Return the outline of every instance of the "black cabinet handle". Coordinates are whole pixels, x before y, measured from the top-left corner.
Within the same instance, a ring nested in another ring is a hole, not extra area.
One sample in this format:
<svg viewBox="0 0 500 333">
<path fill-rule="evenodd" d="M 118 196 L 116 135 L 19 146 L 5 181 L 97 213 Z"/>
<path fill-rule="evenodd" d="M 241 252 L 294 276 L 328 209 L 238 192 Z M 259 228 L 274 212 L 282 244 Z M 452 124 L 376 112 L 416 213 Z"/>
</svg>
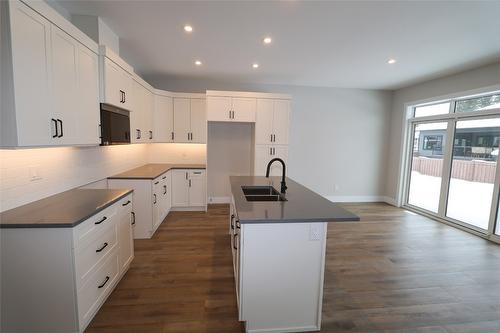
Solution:
<svg viewBox="0 0 500 333">
<path fill-rule="evenodd" d="M 125 92 L 123 90 L 119 90 L 120 92 L 121 97 L 120 102 L 121 103 L 125 103 Z"/>
<path fill-rule="evenodd" d="M 61 131 L 58 136 L 59 138 L 63 136 L 63 123 L 61 119 L 57 119 L 57 122 L 60 123 L 60 127 Z"/>
<path fill-rule="evenodd" d="M 153 184 L 157 185 L 159 182 L 160 181 L 157 181 Z"/>
<path fill-rule="evenodd" d="M 188 172 L 185 173 L 186 181 L 188 178 Z"/>
<path fill-rule="evenodd" d="M 149 134 L 149 139 L 152 140 L 153 138 L 153 133 L 150 129 Z"/>
<path fill-rule="evenodd" d="M 189 179 L 189 187 L 191 187 L 191 179 Z"/>
<path fill-rule="evenodd" d="M 236 250 L 239 248 L 236 246 L 237 242 L 236 244 L 236 239 L 238 236 L 239 235 L 235 233 L 233 237 L 233 248 Z"/>
<path fill-rule="evenodd" d="M 98 253 L 104 250 L 108 245 L 108 244 L 106 241 L 103 246 L 99 249 L 96 250 L 96 253 Z"/>
<path fill-rule="evenodd" d="M 166 185 L 162 186 L 164 187 L 164 194 L 163 192 L 164 196 L 167 192 L 167 186 Z"/>
<path fill-rule="evenodd" d="M 166 176 L 163 176 L 162 179 L 166 179 Z"/>
<path fill-rule="evenodd" d="M 157 198 L 156 194 L 153 194 L 154 198 L 154 200 L 153 204 L 156 204 L 157 202 Z"/>
<path fill-rule="evenodd" d="M 126 206 L 132 202 L 129 200 L 127 202 L 122 204 L 122 206 Z"/>
<path fill-rule="evenodd" d="M 131 225 L 135 225 L 136 221 L 136 217 L 135 212 L 131 212 L 131 214 L 133 218 Z"/>
<path fill-rule="evenodd" d="M 52 135 L 52 138 L 54 138 L 58 137 L 58 129 L 57 120 L 53 118 L 51 118 L 51 122 L 53 122 L 54 123 L 55 133 L 56 134 Z"/>
<path fill-rule="evenodd" d="M 231 110 L 229 110 L 229 119 L 231 119 Z"/>
<path fill-rule="evenodd" d="M 107 218 L 105 215 L 100 221 L 96 222 L 95 221 L 95 225 L 98 225 L 105 221 Z"/>
<path fill-rule="evenodd" d="M 171 140 L 174 140 L 174 132 L 171 132 Z"/>
<path fill-rule="evenodd" d="M 234 224 L 233 223 L 235 216 L 233 213 L 231 216 L 231 221 L 230 226 L 233 231 L 234 229 Z"/>
<path fill-rule="evenodd" d="M 126 103 L 126 93 L 127 92 L 123 91 L 123 103 Z"/>
<path fill-rule="evenodd" d="M 104 282 L 100 285 L 98 287 L 99 289 L 104 287 L 106 285 L 110 278 L 109 276 L 106 276 L 106 278 Z"/>
</svg>

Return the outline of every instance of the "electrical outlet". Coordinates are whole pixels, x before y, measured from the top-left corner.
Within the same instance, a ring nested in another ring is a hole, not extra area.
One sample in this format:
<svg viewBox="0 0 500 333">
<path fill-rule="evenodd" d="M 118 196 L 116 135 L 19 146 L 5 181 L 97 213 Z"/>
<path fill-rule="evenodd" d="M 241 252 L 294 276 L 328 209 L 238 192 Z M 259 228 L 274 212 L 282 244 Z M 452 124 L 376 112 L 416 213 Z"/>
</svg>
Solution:
<svg viewBox="0 0 500 333">
<path fill-rule="evenodd" d="M 37 181 L 42 179 L 42 176 L 41 178 L 39 167 L 35 166 L 31 166 L 30 168 L 29 166 L 29 173 L 30 181 Z"/>
<path fill-rule="evenodd" d="M 312 241 L 317 241 L 321 240 L 322 230 L 323 232 L 322 225 L 323 224 L 317 223 L 311 223 L 310 228 L 310 233 L 309 240 Z"/>
</svg>

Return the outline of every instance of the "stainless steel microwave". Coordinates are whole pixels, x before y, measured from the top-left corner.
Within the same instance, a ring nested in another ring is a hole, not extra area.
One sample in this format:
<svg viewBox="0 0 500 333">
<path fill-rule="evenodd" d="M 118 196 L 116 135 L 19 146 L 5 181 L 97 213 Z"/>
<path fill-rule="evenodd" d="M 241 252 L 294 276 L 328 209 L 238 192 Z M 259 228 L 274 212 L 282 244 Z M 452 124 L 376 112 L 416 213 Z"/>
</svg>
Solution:
<svg viewBox="0 0 500 333">
<path fill-rule="evenodd" d="M 101 103 L 100 111 L 101 127 L 101 145 L 111 145 L 130 144 L 130 118 L 129 111 L 109 104 Z"/>
</svg>

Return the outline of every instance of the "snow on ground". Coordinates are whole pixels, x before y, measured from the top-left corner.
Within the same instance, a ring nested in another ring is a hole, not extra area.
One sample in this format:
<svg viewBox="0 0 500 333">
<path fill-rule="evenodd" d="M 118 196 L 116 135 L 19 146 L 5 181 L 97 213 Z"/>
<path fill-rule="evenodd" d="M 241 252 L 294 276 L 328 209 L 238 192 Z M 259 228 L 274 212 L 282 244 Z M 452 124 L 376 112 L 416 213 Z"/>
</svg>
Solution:
<svg viewBox="0 0 500 333">
<path fill-rule="evenodd" d="M 488 228 L 489 217 L 493 192 L 493 184 L 487 183 L 473 182 L 452 178 L 450 182 L 450 190 L 448 200 L 447 216 L 473 225 L 484 229 Z M 412 170 L 409 198 L 408 202 L 413 205 L 437 213 L 438 209 L 441 183 L 441 178 L 421 174 Z"/>
</svg>

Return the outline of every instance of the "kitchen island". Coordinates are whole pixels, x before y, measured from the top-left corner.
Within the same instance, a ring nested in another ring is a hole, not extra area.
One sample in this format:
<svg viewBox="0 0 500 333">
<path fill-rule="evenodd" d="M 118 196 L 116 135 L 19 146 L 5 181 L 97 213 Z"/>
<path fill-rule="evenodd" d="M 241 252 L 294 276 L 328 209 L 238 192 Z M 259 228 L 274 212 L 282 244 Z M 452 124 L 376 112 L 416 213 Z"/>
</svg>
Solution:
<svg viewBox="0 0 500 333">
<path fill-rule="evenodd" d="M 230 176 L 232 196 L 229 231 L 231 236 L 231 243 L 239 316 L 239 321 L 245 321 L 246 332 L 296 332 L 320 330 L 321 321 L 327 230 L 328 222 L 336 222 L 359 221 L 357 216 L 289 178 L 286 178 L 287 191 L 283 194 L 279 192 L 281 179 L 277 177 Z"/>
</svg>

